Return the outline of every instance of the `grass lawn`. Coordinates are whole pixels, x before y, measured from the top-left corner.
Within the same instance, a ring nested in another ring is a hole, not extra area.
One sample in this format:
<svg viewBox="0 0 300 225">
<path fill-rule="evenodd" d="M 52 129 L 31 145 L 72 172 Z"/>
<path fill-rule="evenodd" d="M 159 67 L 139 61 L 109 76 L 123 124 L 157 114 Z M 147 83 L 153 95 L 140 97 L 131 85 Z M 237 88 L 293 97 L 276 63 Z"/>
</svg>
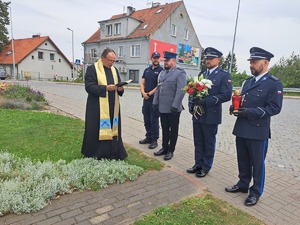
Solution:
<svg viewBox="0 0 300 225">
<path fill-rule="evenodd" d="M 214 197 L 210 194 L 206 194 L 202 196 L 189 198 L 177 203 L 166 206 L 161 207 L 157 209 L 152 213 L 147 215 L 141 219 L 135 222 L 134 225 L 192 225 L 222 225 L 220 224 L 228 225 L 226 224 L 235 225 L 260 225 L 264 223 L 242 211 L 217 198 Z"/>
<path fill-rule="evenodd" d="M 75 159 L 82 158 L 81 152 L 82 139 L 83 141 L 84 123 L 82 120 L 44 112 L 17 110 L 0 109 L 0 122 L 1 126 L 0 133 L 1 140 L 0 151 L 6 151 L 21 157 L 27 157 L 35 161 L 41 161 L 48 160 L 56 162 L 61 159 L 65 160 L 69 162 Z M 128 155 L 127 159 L 125 161 L 131 164 L 139 166 L 147 170 L 160 170 L 164 165 L 157 160 L 146 156 L 144 154 L 128 145 L 125 145 Z"/>
</svg>

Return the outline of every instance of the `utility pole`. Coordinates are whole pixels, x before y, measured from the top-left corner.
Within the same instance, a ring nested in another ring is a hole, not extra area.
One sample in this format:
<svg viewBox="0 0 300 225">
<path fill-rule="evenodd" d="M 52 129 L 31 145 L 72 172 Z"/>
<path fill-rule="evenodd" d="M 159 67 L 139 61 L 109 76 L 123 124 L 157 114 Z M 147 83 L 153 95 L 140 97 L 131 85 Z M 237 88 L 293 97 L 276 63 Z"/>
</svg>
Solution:
<svg viewBox="0 0 300 225">
<path fill-rule="evenodd" d="M 72 29 L 68 28 L 67 29 L 72 32 L 72 76 L 70 77 L 74 78 L 75 73 L 74 72 L 74 31 Z"/>
<path fill-rule="evenodd" d="M 12 56 L 13 66 L 12 68 L 14 81 L 16 81 L 15 66 L 15 53 L 14 44 L 13 29 L 12 15 L 12 11 L 10 6 L 6 6 L 9 7 L 10 11 L 10 19 L 11 29 L 12 47 Z"/>
<path fill-rule="evenodd" d="M 233 58 L 234 52 L 235 41 L 237 26 L 238 22 L 238 18 L 240 5 L 240 0 L 238 2 L 238 6 L 236 19 L 235 28 L 234 34 L 233 43 L 231 54 L 231 60 L 230 64 L 229 73 L 233 72 L 232 71 Z"/>
</svg>

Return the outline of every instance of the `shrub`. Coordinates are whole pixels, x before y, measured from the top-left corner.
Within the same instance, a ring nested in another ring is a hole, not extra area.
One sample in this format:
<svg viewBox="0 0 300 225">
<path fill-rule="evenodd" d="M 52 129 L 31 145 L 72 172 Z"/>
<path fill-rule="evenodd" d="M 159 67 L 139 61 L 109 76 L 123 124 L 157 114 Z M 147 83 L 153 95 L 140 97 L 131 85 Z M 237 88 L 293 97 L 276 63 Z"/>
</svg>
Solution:
<svg viewBox="0 0 300 225">
<path fill-rule="evenodd" d="M 27 86 L 23 86 L 16 84 L 10 84 L 3 82 L 5 83 L 1 83 L 0 88 L 0 98 L 2 99 L 6 99 L 6 102 L 5 100 L 1 100 L 0 108 L 16 109 L 33 110 L 37 110 L 43 108 L 43 106 L 47 104 L 46 100 L 43 93 L 34 90 Z"/>
<path fill-rule="evenodd" d="M 135 180 L 139 175 L 143 173 L 143 169 L 137 166 L 131 165 L 123 161 L 109 160 L 98 160 L 87 158 L 74 160 L 67 164 L 63 159 L 55 163 L 49 161 L 39 162 L 33 162 L 27 158 L 19 158 L 12 154 L 5 152 L 0 152 L 0 217 L 11 212 L 18 213 L 27 212 L 34 212 L 39 210 L 46 206 L 50 201 L 58 195 L 73 192 L 74 190 L 93 189 L 98 189 L 106 187 L 113 182 L 122 183 L 128 180 Z"/>
</svg>

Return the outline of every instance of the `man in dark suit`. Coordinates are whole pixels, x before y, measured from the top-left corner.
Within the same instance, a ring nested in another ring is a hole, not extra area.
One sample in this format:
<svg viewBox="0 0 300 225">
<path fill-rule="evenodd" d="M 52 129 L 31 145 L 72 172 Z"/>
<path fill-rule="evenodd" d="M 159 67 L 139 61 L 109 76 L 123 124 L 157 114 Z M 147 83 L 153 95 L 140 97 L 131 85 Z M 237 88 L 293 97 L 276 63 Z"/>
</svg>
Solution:
<svg viewBox="0 0 300 225">
<path fill-rule="evenodd" d="M 215 151 L 216 137 L 218 126 L 221 122 L 222 108 L 222 103 L 229 101 L 231 99 L 232 91 L 232 79 L 230 74 L 218 67 L 222 56 L 221 52 L 214 48 L 209 47 L 204 50 L 204 57 L 207 70 L 204 73 L 204 78 L 211 80 L 213 85 L 208 91 L 208 95 L 202 99 L 189 99 L 189 109 L 190 113 L 193 113 L 193 109 L 196 104 L 204 108 L 204 114 L 200 116 L 193 116 L 193 132 L 195 152 L 195 163 L 193 167 L 187 170 L 188 173 L 195 173 L 196 177 L 202 178 L 206 176 L 212 167 Z"/>
<path fill-rule="evenodd" d="M 164 52 L 164 70 L 159 74 L 158 81 L 157 91 L 155 93 L 153 101 L 153 106 L 159 110 L 161 122 L 162 132 L 162 148 L 158 151 L 153 154 L 156 156 L 165 155 L 163 160 L 169 160 L 173 157 L 173 153 L 176 145 L 178 136 L 179 120 L 181 112 L 183 109 L 182 102 L 184 95 L 182 89 L 186 84 L 186 74 L 184 70 L 180 68 L 176 67 L 176 58 L 177 54 L 170 52 Z"/>
<path fill-rule="evenodd" d="M 250 188 L 249 194 L 244 203 L 247 206 L 252 206 L 256 204 L 263 192 L 265 177 L 265 168 L 264 161 L 267 153 L 268 141 L 270 137 L 270 117 L 280 113 L 282 107 L 283 93 L 283 87 L 281 82 L 278 78 L 271 76 L 268 72 L 269 60 L 275 56 L 273 54 L 263 49 L 256 47 L 250 48 L 250 69 L 253 77 L 246 79 L 242 87 L 241 93 L 242 97 L 241 108 L 236 112 L 230 108 L 230 113 L 235 115 L 237 118 L 234 128 L 233 133 L 236 137 L 236 144 L 239 176 L 239 180 L 236 185 L 225 188 L 225 191 L 233 193 L 239 192 L 248 193 L 249 185 L 253 177 L 253 184 Z"/>
</svg>

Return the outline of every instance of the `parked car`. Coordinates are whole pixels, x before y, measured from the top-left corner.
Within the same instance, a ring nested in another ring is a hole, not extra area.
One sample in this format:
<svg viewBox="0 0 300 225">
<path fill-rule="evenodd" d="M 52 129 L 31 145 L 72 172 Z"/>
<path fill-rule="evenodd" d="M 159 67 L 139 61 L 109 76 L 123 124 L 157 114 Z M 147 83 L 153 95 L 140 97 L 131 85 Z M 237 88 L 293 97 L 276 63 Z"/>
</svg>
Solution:
<svg viewBox="0 0 300 225">
<path fill-rule="evenodd" d="M 4 69 L 0 67 L 0 79 L 3 80 L 7 78 L 7 74 L 5 70 Z"/>
</svg>

